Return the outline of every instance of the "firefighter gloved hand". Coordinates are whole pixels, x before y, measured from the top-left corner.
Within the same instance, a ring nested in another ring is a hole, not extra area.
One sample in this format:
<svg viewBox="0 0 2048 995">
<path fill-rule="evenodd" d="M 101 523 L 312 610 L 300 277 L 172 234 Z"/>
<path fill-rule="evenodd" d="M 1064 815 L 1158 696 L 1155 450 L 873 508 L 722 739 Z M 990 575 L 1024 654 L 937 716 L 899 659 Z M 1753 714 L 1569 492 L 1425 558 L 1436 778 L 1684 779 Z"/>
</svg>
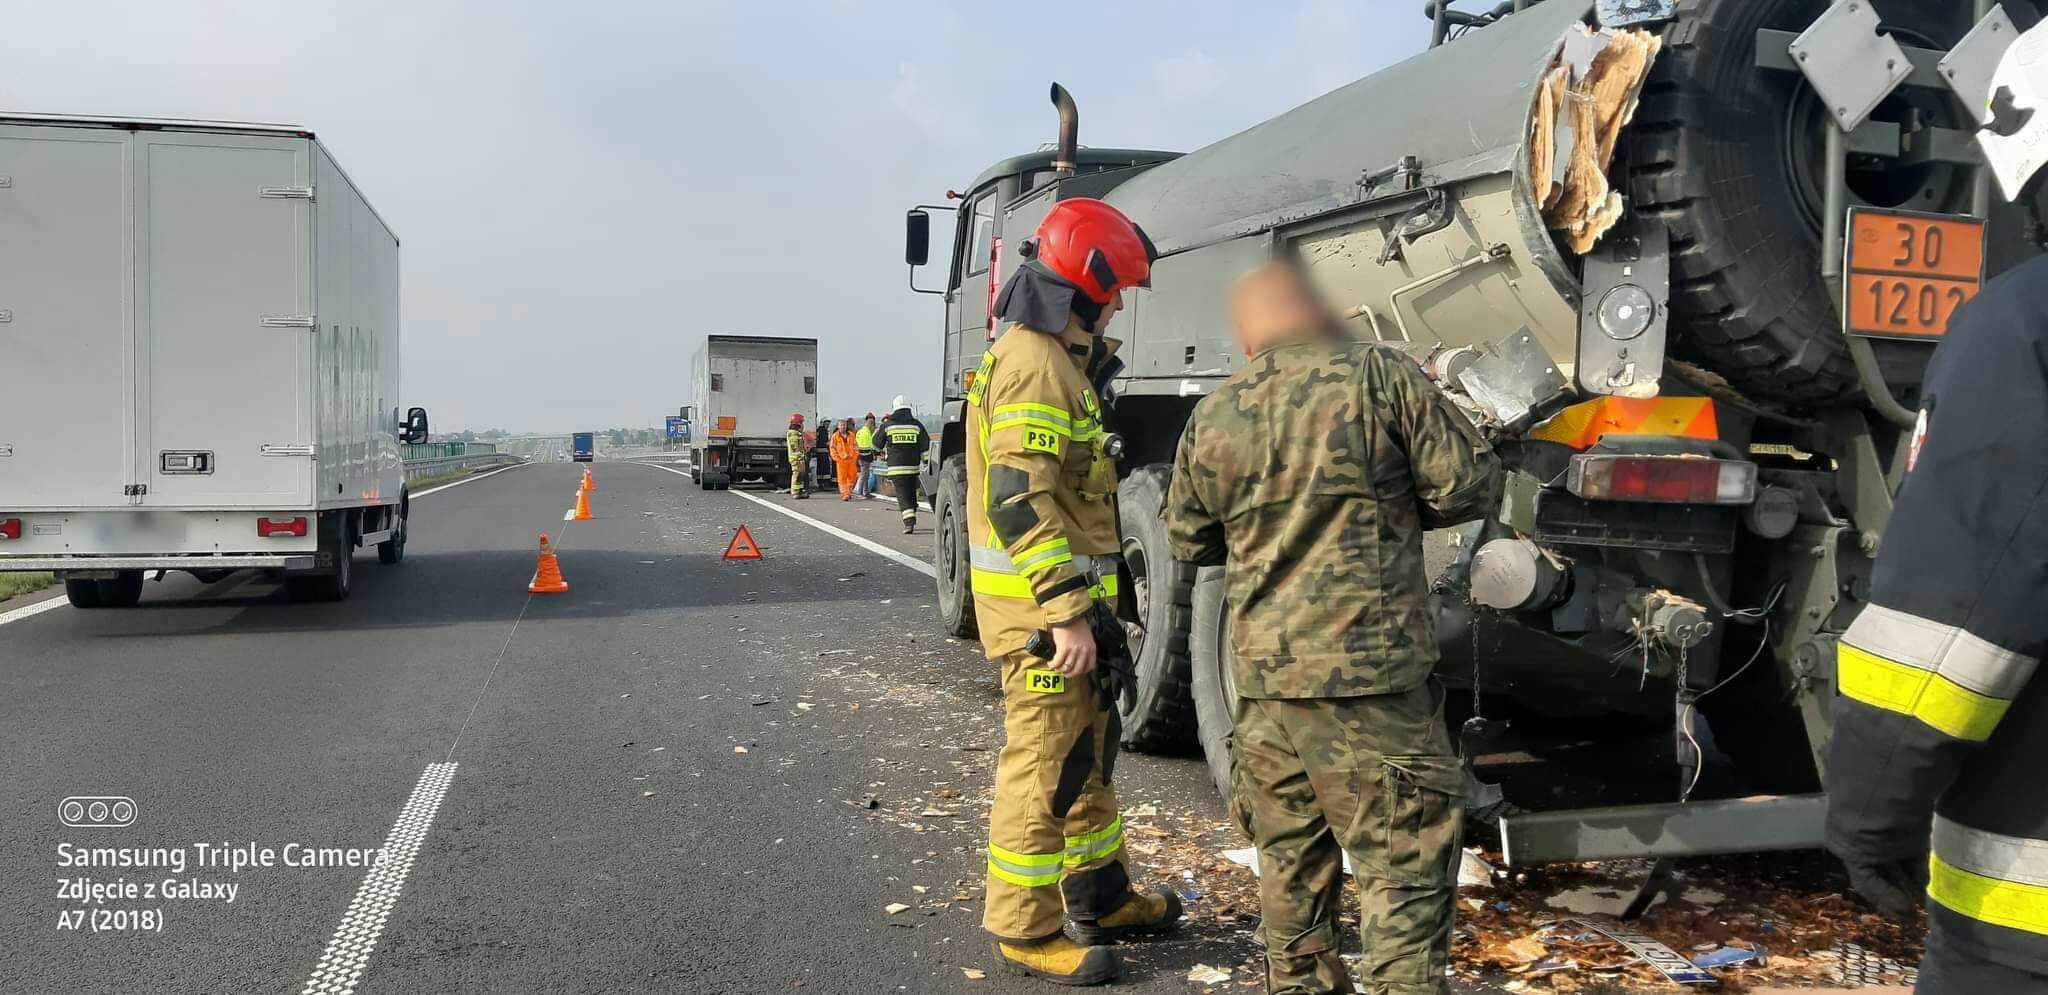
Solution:
<svg viewBox="0 0 2048 995">
<path fill-rule="evenodd" d="M 1098 675 L 1111 700 L 1104 703 L 1105 708 L 1121 702 L 1123 712 L 1135 708 L 1137 680 L 1124 625 L 1105 604 L 1098 602 L 1092 607 L 1088 619 L 1096 642 Z"/>
<path fill-rule="evenodd" d="M 1928 865 L 1925 856 L 1879 864 L 1845 863 L 1852 889 L 1880 913 L 1904 921 L 1913 918 L 1920 907 L 1928 883 Z"/>
</svg>

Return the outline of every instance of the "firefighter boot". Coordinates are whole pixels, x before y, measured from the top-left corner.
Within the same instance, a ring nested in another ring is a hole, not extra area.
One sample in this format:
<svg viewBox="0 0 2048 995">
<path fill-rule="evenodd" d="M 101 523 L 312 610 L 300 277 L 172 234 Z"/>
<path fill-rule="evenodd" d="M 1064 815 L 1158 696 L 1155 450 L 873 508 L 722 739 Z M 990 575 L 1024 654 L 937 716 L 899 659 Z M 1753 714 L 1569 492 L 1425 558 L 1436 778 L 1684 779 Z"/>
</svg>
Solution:
<svg viewBox="0 0 2048 995">
<path fill-rule="evenodd" d="M 1010 972 L 1068 986 L 1088 986 L 1104 983 L 1117 977 L 1121 963 L 1113 950 L 1105 946 L 1081 946 L 1061 932 L 1045 941 L 1033 944 L 1022 944 L 999 941 L 994 946 L 1001 966 Z"/>
<path fill-rule="evenodd" d="M 1083 943 L 1104 944 L 1126 937 L 1163 933 L 1175 929 L 1183 913 L 1181 901 L 1176 893 L 1165 887 L 1146 893 L 1132 892 L 1126 901 L 1112 913 L 1095 920 L 1074 920 L 1075 931 Z"/>
</svg>

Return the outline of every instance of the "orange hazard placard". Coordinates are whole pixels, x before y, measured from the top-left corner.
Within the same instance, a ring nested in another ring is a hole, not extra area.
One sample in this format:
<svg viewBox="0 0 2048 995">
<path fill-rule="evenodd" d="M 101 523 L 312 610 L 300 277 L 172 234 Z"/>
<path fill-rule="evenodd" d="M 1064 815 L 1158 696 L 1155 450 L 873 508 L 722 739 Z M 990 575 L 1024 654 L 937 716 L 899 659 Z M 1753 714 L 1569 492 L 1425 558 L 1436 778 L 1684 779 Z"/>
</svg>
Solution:
<svg viewBox="0 0 2048 995">
<path fill-rule="evenodd" d="M 1977 294 L 1983 279 L 1985 224 L 1974 218 L 1863 208 L 1857 208 L 1850 215 L 1843 311 L 1848 332 L 1858 335 L 1919 340 L 1936 339 L 1946 334 L 1955 311 Z"/>
<path fill-rule="evenodd" d="M 745 526 L 741 525 L 737 530 L 724 555 L 724 560 L 757 560 L 761 558 L 761 553 Z"/>
</svg>

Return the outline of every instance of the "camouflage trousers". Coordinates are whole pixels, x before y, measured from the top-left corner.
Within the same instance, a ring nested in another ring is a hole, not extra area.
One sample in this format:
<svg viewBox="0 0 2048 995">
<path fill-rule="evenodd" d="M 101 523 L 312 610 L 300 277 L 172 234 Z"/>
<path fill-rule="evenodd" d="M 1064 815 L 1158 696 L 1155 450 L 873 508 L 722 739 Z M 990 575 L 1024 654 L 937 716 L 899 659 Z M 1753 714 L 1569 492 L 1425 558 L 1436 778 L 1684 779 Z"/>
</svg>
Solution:
<svg viewBox="0 0 2048 995">
<path fill-rule="evenodd" d="M 1111 783 L 1110 738 L 1115 735 L 1098 703 L 1092 678 L 1067 678 L 1044 668 L 1044 662 L 1020 650 L 1001 660 L 1006 742 L 999 756 L 991 818 L 984 928 L 998 939 L 1027 942 L 1048 939 L 1062 930 L 1065 913 L 1082 920 L 1105 917 L 1120 908 L 1132 895 L 1116 795 Z"/>
<path fill-rule="evenodd" d="M 1463 819 L 1462 775 L 1441 717 L 1441 688 L 1433 682 L 1409 692 L 1333 699 L 1240 699 L 1235 713 L 1233 806 L 1247 821 L 1260 855 L 1261 936 L 1267 950 L 1267 991 L 1276 995 L 1319 995 L 1355 991 L 1339 954 L 1337 922 L 1343 884 L 1342 859 L 1348 852 L 1361 894 L 1362 990 L 1381 995 L 1449 995 L 1446 977 Z"/>
</svg>

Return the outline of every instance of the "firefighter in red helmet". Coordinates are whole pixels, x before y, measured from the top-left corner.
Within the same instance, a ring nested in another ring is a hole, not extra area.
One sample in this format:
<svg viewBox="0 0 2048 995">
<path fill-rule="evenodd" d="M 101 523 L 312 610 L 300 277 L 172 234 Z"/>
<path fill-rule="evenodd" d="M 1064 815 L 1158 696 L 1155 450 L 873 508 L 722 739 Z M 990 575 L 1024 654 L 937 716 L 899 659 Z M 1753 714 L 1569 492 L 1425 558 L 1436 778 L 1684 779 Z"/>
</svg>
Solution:
<svg viewBox="0 0 2048 995">
<path fill-rule="evenodd" d="M 1105 425 L 1101 389 L 1116 372 L 1115 343 L 1102 335 L 1126 288 L 1148 286 L 1154 250 L 1140 228 L 1111 205 L 1085 197 L 1057 202 L 1023 250 L 1028 260 L 1005 282 L 996 305 L 1004 330 L 984 356 L 967 396 L 969 569 L 985 655 L 1000 665 L 1007 739 L 998 763 L 987 863 L 986 930 L 994 937 L 1001 966 L 1061 984 L 1097 984 L 1116 975 L 1119 961 L 1107 942 L 1117 937 L 1173 928 L 1182 911 L 1172 890 L 1135 891 L 1111 774 L 1121 732 L 1116 699 L 1128 688 L 1128 651 L 1113 612 L 1118 587 L 1119 547 L 1115 501 L 1118 442 Z"/>
</svg>

